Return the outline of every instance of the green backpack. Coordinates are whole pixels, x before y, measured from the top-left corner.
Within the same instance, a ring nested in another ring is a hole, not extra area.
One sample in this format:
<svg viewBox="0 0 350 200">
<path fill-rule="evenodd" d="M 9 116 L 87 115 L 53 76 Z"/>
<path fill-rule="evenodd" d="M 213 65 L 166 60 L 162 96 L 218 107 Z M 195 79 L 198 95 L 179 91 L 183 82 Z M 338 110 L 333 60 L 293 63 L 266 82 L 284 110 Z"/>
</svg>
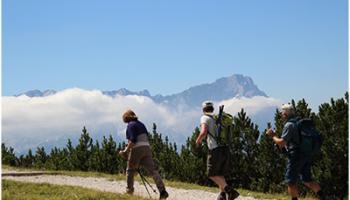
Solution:
<svg viewBox="0 0 350 200">
<path fill-rule="evenodd" d="M 206 115 L 208 116 L 215 120 L 215 123 L 217 131 L 217 135 L 213 134 L 209 132 L 208 133 L 216 142 L 219 146 L 227 146 L 228 144 L 230 132 L 231 125 L 233 121 L 233 117 L 229 114 L 223 112 L 224 105 L 221 105 L 219 108 L 219 114 L 214 116 Z"/>
</svg>

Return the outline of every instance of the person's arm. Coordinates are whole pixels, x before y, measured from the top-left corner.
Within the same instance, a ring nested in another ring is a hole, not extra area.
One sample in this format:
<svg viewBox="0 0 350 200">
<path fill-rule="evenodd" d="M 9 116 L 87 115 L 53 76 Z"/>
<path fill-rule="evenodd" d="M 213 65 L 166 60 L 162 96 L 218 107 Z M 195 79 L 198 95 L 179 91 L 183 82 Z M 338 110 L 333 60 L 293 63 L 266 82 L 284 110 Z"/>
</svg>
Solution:
<svg viewBox="0 0 350 200">
<path fill-rule="evenodd" d="M 118 152 L 120 156 L 126 160 L 128 159 L 128 154 L 130 150 L 131 149 L 133 148 L 135 144 L 130 140 L 128 140 L 128 143 L 124 150 L 121 150 Z"/>
<path fill-rule="evenodd" d="M 277 137 L 275 131 L 274 133 L 273 129 L 268 129 L 266 133 L 270 138 L 271 136 L 274 142 L 275 143 L 280 147 L 278 148 L 282 148 L 286 146 L 286 141 L 284 139 Z"/>
<path fill-rule="evenodd" d="M 208 125 L 204 123 L 202 123 L 201 126 L 201 131 L 196 140 L 196 143 L 199 147 L 202 143 L 202 140 L 207 136 L 208 130 Z"/>
<path fill-rule="evenodd" d="M 128 144 L 126 146 L 124 150 L 122 150 L 122 153 L 126 153 L 130 151 L 135 145 L 135 140 L 136 142 L 135 135 L 135 129 L 133 125 L 129 125 L 129 123 L 126 131 L 126 136 L 128 140 Z"/>
<path fill-rule="evenodd" d="M 278 136 L 273 136 L 272 138 L 274 142 L 278 145 L 280 149 L 286 146 L 286 141 L 285 143 L 284 139 L 276 137 Z"/>
<path fill-rule="evenodd" d="M 135 146 L 135 142 L 134 144 L 131 140 L 128 140 L 128 143 L 125 149 L 124 148 L 124 152 L 128 152 L 130 150 Z"/>
</svg>

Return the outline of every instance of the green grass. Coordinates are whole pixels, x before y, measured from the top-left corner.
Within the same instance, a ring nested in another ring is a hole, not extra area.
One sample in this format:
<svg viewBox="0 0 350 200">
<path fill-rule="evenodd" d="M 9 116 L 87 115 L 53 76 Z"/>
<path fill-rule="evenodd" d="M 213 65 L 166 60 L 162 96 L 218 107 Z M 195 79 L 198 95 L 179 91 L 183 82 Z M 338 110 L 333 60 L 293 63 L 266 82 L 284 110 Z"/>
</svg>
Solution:
<svg viewBox="0 0 350 200">
<path fill-rule="evenodd" d="M 98 177 L 105 178 L 110 181 L 125 180 L 125 175 L 121 174 L 108 174 L 97 172 L 92 172 L 70 171 L 48 171 L 51 172 L 58 172 L 64 175 L 70 176 L 89 177 Z M 290 200 L 290 197 L 286 194 L 277 193 L 270 194 L 272 193 L 264 193 L 251 191 L 242 189 L 238 189 L 239 193 L 243 196 L 249 196 L 254 197 L 258 199 L 275 200 Z M 201 186 L 196 184 L 180 182 L 174 181 L 164 180 L 166 186 L 173 187 L 173 188 L 190 189 L 204 190 L 206 191 L 218 193 L 219 189 L 216 187 L 211 187 Z M 12 167 L 3 165 L 2 167 L 3 169 L 21 171 L 37 171 L 37 169 L 28 169 Z M 308 196 L 304 198 L 298 198 L 304 200 L 316 200 L 316 198 Z M 154 183 L 152 177 L 146 177 L 149 182 Z M 135 180 L 137 181 L 141 181 L 140 177 L 136 175 Z"/>
<path fill-rule="evenodd" d="M 91 189 L 86 189 L 81 187 L 69 186 L 60 186 L 48 184 L 26 183 L 6 180 L 2 180 L 2 199 L 5 200 L 63 200 L 61 199 L 70 200 L 146 200 L 148 199 L 137 196 L 133 196 L 124 194 L 117 194 L 113 193 L 96 191 Z"/>
</svg>

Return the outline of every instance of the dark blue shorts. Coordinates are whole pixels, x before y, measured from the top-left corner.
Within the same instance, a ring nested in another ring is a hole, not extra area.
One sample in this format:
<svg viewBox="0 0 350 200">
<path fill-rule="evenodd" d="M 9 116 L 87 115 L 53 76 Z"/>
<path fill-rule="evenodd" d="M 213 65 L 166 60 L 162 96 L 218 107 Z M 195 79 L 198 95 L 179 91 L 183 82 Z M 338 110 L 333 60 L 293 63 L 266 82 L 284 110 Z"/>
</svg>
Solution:
<svg viewBox="0 0 350 200">
<path fill-rule="evenodd" d="M 307 158 L 303 156 L 296 153 L 290 153 L 288 156 L 288 161 L 285 176 L 285 181 L 289 184 L 296 184 L 300 177 L 303 182 L 312 182 L 311 167 L 312 162 L 311 158 Z"/>
</svg>

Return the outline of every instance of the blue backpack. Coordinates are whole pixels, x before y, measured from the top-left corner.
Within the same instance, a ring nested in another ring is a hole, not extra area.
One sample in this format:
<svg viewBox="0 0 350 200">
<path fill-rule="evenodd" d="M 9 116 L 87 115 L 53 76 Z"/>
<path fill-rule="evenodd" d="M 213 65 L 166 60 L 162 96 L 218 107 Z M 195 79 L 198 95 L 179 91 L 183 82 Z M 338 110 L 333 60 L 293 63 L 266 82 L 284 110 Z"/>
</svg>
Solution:
<svg viewBox="0 0 350 200">
<path fill-rule="evenodd" d="M 319 133 L 316 129 L 314 124 L 312 120 L 308 118 L 303 118 L 305 119 L 297 119 L 295 123 L 296 123 L 298 129 L 300 141 L 299 146 L 300 151 L 303 155 L 313 157 L 321 152 L 322 139 L 320 134 Z"/>
</svg>

